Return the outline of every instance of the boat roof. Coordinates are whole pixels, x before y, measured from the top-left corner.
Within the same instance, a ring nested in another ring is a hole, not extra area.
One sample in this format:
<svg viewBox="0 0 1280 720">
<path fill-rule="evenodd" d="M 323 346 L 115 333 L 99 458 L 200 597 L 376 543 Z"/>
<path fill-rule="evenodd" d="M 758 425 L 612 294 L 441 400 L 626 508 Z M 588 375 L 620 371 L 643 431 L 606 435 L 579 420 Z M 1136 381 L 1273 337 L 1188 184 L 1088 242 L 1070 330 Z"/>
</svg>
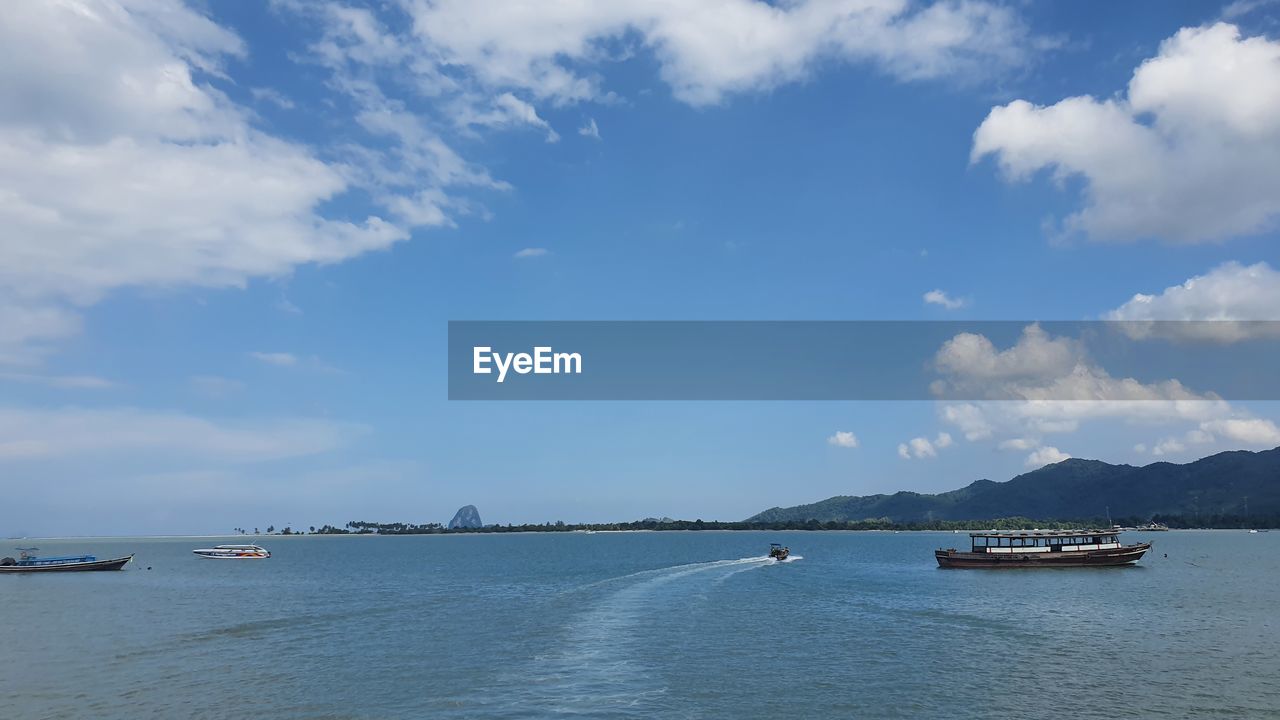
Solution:
<svg viewBox="0 0 1280 720">
<path fill-rule="evenodd" d="M 247 544 L 243 545 L 226 544 L 214 546 L 214 549 L 262 549 L 261 546 L 255 545 L 249 545 Z"/>
<path fill-rule="evenodd" d="M 1053 530 L 1043 531 L 1039 530 L 1033 531 L 998 531 L 976 532 L 970 533 L 970 537 L 1007 538 L 1050 537 L 1075 537 L 1119 534 L 1120 530 L 1116 529 L 1097 529 L 1095 530 Z"/>
</svg>

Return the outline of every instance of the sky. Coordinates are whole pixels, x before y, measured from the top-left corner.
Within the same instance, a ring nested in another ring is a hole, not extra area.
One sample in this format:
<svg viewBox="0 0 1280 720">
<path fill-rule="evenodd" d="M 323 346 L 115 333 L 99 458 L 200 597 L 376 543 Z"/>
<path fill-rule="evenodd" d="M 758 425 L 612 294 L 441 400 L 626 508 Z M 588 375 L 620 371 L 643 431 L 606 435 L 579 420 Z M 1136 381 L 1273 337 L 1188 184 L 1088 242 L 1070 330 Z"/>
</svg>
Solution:
<svg viewBox="0 0 1280 720">
<path fill-rule="evenodd" d="M 617 521 L 653 516 L 737 520 L 764 509 L 845 494 L 950 490 L 981 478 L 1000 480 L 1071 456 L 1137 464 L 1280 446 L 1275 404 L 1216 400 L 1213 388 L 1125 379 L 1092 360 L 1084 343 L 1043 332 L 1034 320 L 1123 319 L 1280 320 L 1280 4 L 1265 1 L 1105 3 L 870 0 L 507 3 L 485 0 L 265 3 L 61 0 L 13 3 L 0 18 L 0 535 L 220 533 L 238 527 L 341 525 L 350 520 L 446 522 L 460 505 L 476 504 L 486 523 Z M 1010 387 L 1023 402 L 449 402 L 444 361 L 448 320 L 1020 320 L 1029 327 L 1014 344 L 967 334 L 939 348 L 939 365 L 953 378 Z M 1236 335 L 1183 342 L 1250 342 Z"/>
</svg>

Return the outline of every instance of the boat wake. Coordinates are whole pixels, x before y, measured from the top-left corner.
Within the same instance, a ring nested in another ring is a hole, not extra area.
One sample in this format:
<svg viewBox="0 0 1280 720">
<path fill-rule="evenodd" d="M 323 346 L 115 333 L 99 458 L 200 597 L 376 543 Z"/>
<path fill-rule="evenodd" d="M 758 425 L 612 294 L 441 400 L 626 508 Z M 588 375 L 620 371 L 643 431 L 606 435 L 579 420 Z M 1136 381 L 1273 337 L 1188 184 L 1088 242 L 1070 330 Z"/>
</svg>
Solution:
<svg viewBox="0 0 1280 720">
<path fill-rule="evenodd" d="M 564 626 L 560 641 L 551 651 L 534 659 L 534 667 L 521 673 L 524 690 L 509 709 L 518 714 L 551 712 L 570 715 L 630 717 L 648 717 L 674 709 L 666 706 L 667 682 L 643 659 L 647 645 L 653 642 L 653 629 L 689 612 L 688 604 L 708 600 L 708 590 L 719 586 L 732 575 L 777 564 L 777 559 L 761 556 L 678 565 L 638 572 L 595 583 L 582 589 L 594 595 L 581 612 L 571 615 Z M 794 556 L 782 562 L 801 558 Z"/>
</svg>

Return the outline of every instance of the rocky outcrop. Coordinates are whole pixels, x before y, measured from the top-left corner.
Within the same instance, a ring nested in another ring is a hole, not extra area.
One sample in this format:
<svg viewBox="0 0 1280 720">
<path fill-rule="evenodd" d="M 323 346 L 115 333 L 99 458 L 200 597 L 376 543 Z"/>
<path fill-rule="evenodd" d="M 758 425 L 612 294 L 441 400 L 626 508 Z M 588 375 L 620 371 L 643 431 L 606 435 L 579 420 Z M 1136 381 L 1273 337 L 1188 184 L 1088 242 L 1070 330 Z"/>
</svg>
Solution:
<svg viewBox="0 0 1280 720">
<path fill-rule="evenodd" d="M 451 521 L 447 524 L 449 529 L 476 529 L 482 527 L 482 522 L 477 509 L 474 505 L 466 505 L 458 510 Z"/>
</svg>

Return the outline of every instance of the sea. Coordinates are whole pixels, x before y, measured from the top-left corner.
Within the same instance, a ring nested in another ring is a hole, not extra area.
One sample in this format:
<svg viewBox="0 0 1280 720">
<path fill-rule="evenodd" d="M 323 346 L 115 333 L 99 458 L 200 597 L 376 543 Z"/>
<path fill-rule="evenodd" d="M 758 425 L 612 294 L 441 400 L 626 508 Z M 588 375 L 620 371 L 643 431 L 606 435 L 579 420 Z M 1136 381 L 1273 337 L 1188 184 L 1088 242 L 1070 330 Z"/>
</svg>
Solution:
<svg viewBox="0 0 1280 720">
<path fill-rule="evenodd" d="M 1156 546 L 1136 567 L 942 571 L 933 560 L 934 548 L 966 546 L 966 534 L 913 532 L 660 532 L 214 538 L 139 538 L 28 540 L 46 554 L 136 555 L 123 572 L 0 576 L 0 719 L 57 718 L 379 719 L 406 718 L 1280 718 L 1280 534 L 1236 531 L 1125 532 L 1124 541 L 1153 540 Z M 267 561 L 202 560 L 192 548 L 255 540 L 273 553 Z M 794 558 L 781 564 L 766 557 L 770 541 L 789 545 Z"/>
</svg>

